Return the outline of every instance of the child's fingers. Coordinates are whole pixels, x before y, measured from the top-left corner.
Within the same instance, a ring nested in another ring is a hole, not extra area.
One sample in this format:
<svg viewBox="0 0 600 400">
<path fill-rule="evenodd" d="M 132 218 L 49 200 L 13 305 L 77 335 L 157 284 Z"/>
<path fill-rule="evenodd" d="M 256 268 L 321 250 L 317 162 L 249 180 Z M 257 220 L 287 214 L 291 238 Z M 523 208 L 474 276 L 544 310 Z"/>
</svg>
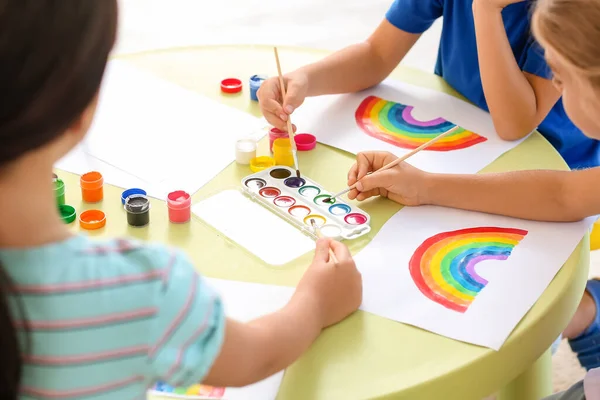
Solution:
<svg viewBox="0 0 600 400">
<path fill-rule="evenodd" d="M 347 195 L 350 200 L 352 200 L 356 199 L 360 192 L 355 189 L 352 189 Z"/>
<path fill-rule="evenodd" d="M 277 116 L 282 120 L 287 121 L 288 114 L 284 112 L 283 108 L 279 102 L 272 98 L 268 98 L 261 102 L 261 106 L 263 110 L 271 113 Z"/>
<path fill-rule="evenodd" d="M 287 125 L 285 121 L 281 120 L 282 119 L 278 116 L 274 114 L 267 111 L 263 111 L 263 115 L 267 122 L 273 126 L 283 131 L 287 131 Z"/>
<path fill-rule="evenodd" d="M 351 259 L 351 254 L 347 246 L 337 241 L 333 240 L 328 244 L 333 251 L 337 259 L 340 261 Z"/>
<path fill-rule="evenodd" d="M 361 180 L 365 176 L 372 170 L 372 161 L 368 153 L 359 153 L 357 156 L 357 162 L 356 160 L 357 167 L 356 180 Z"/>
<path fill-rule="evenodd" d="M 347 176 L 348 182 L 348 186 L 352 186 L 357 180 L 358 164 L 355 162 L 350 169 Z"/>
<path fill-rule="evenodd" d="M 329 258 L 329 251 L 331 239 L 325 238 L 321 238 L 323 239 L 319 239 L 316 243 L 316 246 L 314 258 L 314 261 L 328 262 Z"/>
<path fill-rule="evenodd" d="M 372 197 L 375 197 L 379 195 L 379 189 L 374 189 L 363 192 L 359 192 L 356 198 L 356 200 L 361 201 L 363 201 Z"/>
</svg>

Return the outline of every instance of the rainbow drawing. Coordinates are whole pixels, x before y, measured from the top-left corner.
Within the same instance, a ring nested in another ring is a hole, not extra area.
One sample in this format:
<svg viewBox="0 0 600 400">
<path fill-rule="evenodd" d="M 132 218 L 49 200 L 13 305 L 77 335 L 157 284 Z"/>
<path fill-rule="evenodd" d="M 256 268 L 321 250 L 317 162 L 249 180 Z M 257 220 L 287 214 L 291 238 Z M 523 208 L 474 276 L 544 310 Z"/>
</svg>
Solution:
<svg viewBox="0 0 600 400">
<path fill-rule="evenodd" d="M 360 105 L 355 113 L 356 123 L 368 135 L 398 147 L 408 149 L 414 149 L 442 133 L 456 126 L 456 125 L 442 118 L 438 118 L 428 121 L 419 121 L 412 116 L 413 107 L 389 101 L 373 96 L 368 96 Z M 487 140 L 486 138 L 467 130 L 461 128 L 456 132 L 440 140 L 426 149 L 433 151 L 450 151 L 467 148 Z"/>
<path fill-rule="evenodd" d="M 506 260 L 511 254 L 513 249 L 527 234 L 527 230 L 493 227 L 477 227 L 441 233 L 427 239 L 418 247 L 409 262 L 409 268 L 411 276 L 417 287 L 426 297 L 447 308 L 459 312 L 464 313 L 481 290 L 487 285 L 488 281 L 477 274 L 475 268 L 478 263 L 487 260 Z"/>
</svg>

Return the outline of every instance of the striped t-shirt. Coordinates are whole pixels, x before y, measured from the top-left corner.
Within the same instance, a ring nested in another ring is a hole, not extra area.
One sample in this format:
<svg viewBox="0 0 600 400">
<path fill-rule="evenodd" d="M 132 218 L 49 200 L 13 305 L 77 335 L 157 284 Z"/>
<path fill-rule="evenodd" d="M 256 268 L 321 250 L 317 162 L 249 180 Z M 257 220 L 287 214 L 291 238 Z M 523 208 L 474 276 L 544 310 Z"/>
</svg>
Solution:
<svg viewBox="0 0 600 400">
<path fill-rule="evenodd" d="M 26 357 L 21 391 L 23 399 L 115 399 L 132 400 L 145 398 L 145 391 L 156 381 L 163 381 L 175 386 L 184 386 L 201 382 L 218 354 L 223 340 L 224 320 L 222 305 L 218 297 L 196 272 L 190 262 L 179 252 L 162 247 L 121 240 L 97 243 L 83 236 L 75 236 L 63 242 L 35 248 L 0 250 L 0 259 L 5 269 L 13 280 L 30 328 L 31 351 Z M 23 327 L 23 320 L 17 316 L 17 325 Z M 13 297 L 13 310 L 18 310 Z"/>
</svg>

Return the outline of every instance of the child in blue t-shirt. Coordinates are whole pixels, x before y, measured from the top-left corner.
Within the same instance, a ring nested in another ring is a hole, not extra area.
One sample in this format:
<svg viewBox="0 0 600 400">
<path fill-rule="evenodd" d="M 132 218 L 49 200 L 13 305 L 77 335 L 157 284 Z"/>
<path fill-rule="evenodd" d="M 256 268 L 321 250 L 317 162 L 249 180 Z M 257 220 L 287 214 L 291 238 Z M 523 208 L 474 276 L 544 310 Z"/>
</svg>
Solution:
<svg viewBox="0 0 600 400">
<path fill-rule="evenodd" d="M 388 152 L 366 152 L 359 154 L 348 175 L 348 185 L 357 184 L 356 189 L 349 193 L 349 198 L 362 201 L 374 196 L 384 196 L 407 206 L 434 205 L 484 212 L 541 221 L 576 221 L 591 216 L 600 215 L 600 167 L 571 171 L 536 170 L 489 174 L 472 174 L 468 175 L 427 173 L 405 163 L 381 172 L 370 174 L 398 157 Z M 561 93 L 569 116 L 590 138 L 600 139 L 600 48 L 597 43 L 600 36 L 600 0 L 538 0 L 533 20 L 534 33 L 546 50 L 546 58 L 552 67 L 554 84 Z M 576 313 L 563 333 L 583 366 L 590 371 L 583 386 L 578 385 L 555 399 L 584 399 L 583 388 L 588 398 L 600 399 L 600 279 L 589 280 Z"/>
<path fill-rule="evenodd" d="M 264 82 L 258 94 L 263 115 L 273 125 L 285 131 L 287 117 L 309 96 L 355 92 L 378 84 L 392 72 L 425 30 L 437 19 L 443 16 L 443 27 L 435 72 L 469 100 L 484 110 L 489 110 L 497 133 L 502 139 L 513 140 L 522 138 L 537 128 L 561 154 L 572 169 L 597 166 L 600 161 L 600 143 L 587 137 L 571 123 L 564 110 L 559 92 L 552 86 L 550 74 L 541 49 L 531 37 L 529 15 L 532 1 L 512 0 L 395 0 L 387 13 L 386 18 L 368 39 L 337 52 L 315 63 L 303 67 L 286 75 L 287 97 L 281 100 L 278 78 L 272 78 Z"/>
<path fill-rule="evenodd" d="M 200 382 L 216 386 L 243 386 L 260 380 L 290 365 L 307 349 L 325 327 L 337 323 L 357 309 L 361 301 L 361 279 L 346 246 L 326 240 L 318 242 L 315 257 L 288 304 L 279 311 L 247 323 L 226 319 L 219 296 L 197 273 L 185 254 L 159 245 L 147 245 L 126 240 L 95 242 L 83 236 L 74 236 L 58 216 L 51 178 L 53 164 L 81 142 L 91 124 L 106 63 L 116 37 L 117 0 L 21 0 L 0 2 L 0 192 L 3 198 L 0 213 L 0 399 L 141 399 L 156 380 L 183 387 Z M 337 265 L 328 258 L 330 247 L 336 253 Z"/>
</svg>

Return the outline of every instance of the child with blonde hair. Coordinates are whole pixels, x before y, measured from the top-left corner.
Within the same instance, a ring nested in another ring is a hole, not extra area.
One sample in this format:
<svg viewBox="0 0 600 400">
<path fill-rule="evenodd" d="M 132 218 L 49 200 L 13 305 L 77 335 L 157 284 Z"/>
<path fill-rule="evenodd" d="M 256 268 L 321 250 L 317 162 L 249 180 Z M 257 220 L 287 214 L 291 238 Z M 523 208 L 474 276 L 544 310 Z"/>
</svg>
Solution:
<svg viewBox="0 0 600 400">
<path fill-rule="evenodd" d="M 435 174 L 421 171 L 407 163 L 377 174 L 366 175 L 396 158 L 393 154 L 378 152 L 366 152 L 358 155 L 356 163 L 349 172 L 348 185 L 358 182 L 357 189 L 348 194 L 351 199 L 363 200 L 375 196 L 384 196 L 405 205 L 414 206 L 426 204 L 444 206 L 543 221 L 574 221 L 600 214 L 600 167 L 566 172 L 543 170 L 474 175 Z M 565 109 L 572 121 L 589 137 L 600 140 L 600 7 L 600 0 L 538 0 L 533 18 L 533 32 L 545 50 L 545 54 L 553 73 L 553 82 L 561 93 Z M 573 319 L 564 333 L 582 365 L 589 371 L 585 379 L 565 392 L 551 397 L 555 400 L 600 399 L 600 284 L 600 280 L 590 280 L 581 303 Z"/>
<path fill-rule="evenodd" d="M 186 386 L 201 382 L 217 386 L 242 386 L 264 379 L 294 362 L 326 328 L 354 312 L 361 303 L 361 278 L 345 245 L 324 239 L 317 244 L 315 256 L 288 304 L 277 312 L 244 324 L 226 318 L 220 298 L 197 272 L 183 252 L 126 240 L 94 241 L 86 237 L 73 235 L 58 215 L 51 176 L 54 163 L 82 141 L 92 121 L 107 60 L 116 38 L 117 0 L 0 0 L 0 191 L 2 195 L 0 214 L 0 399 L 141 399 L 152 384 L 161 380 L 173 386 Z M 332 248 L 339 262 L 335 266 L 328 256 Z"/>
</svg>

